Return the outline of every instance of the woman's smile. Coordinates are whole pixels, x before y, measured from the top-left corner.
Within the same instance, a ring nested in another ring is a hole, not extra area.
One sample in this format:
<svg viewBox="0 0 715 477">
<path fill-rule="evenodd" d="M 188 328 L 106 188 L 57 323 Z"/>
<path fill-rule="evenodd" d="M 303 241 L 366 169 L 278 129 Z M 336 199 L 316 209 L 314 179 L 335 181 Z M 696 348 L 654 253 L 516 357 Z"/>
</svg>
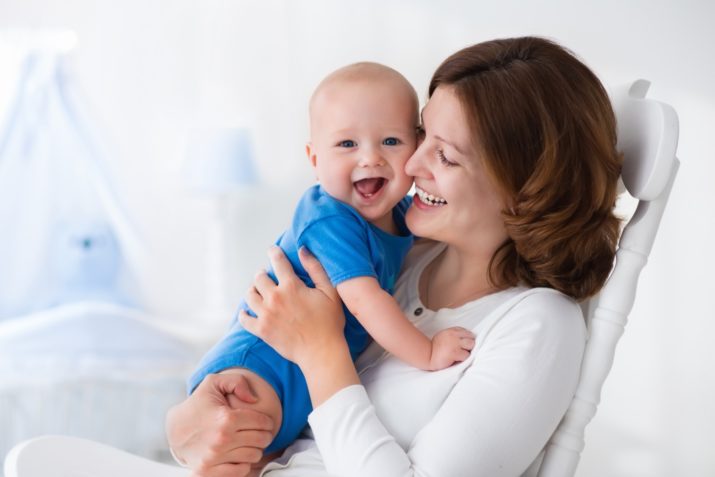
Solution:
<svg viewBox="0 0 715 477">
<path fill-rule="evenodd" d="M 440 207 L 446 205 L 447 203 L 446 199 L 432 194 L 416 186 L 415 187 L 416 193 L 414 199 L 418 206 L 422 205 L 426 205 L 430 207 Z"/>
</svg>

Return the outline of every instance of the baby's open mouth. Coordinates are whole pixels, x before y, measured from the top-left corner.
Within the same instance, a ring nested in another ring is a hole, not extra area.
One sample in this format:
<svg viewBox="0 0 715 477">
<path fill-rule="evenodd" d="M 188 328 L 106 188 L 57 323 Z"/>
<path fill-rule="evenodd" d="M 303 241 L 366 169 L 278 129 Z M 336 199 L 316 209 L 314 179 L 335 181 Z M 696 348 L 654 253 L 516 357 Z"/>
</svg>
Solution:
<svg viewBox="0 0 715 477">
<path fill-rule="evenodd" d="M 373 196 L 379 192 L 383 188 L 387 181 L 386 178 L 376 177 L 374 178 L 370 178 L 364 179 L 354 182 L 354 186 L 358 193 L 365 198 L 369 198 Z"/>
</svg>

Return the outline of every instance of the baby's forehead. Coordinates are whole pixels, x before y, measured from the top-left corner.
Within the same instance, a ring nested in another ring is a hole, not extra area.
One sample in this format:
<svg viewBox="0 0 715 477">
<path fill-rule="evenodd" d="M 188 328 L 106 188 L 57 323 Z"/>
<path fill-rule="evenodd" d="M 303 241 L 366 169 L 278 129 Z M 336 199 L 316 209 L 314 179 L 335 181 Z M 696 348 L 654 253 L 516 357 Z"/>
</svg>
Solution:
<svg viewBox="0 0 715 477">
<path fill-rule="evenodd" d="M 370 87 L 393 88 L 398 91 L 400 90 L 410 92 L 413 88 L 403 77 L 397 76 L 388 70 L 384 70 L 361 68 L 346 70 L 339 70 L 329 75 L 324 79 L 320 83 L 313 93 L 312 100 L 332 92 L 352 88 L 356 90 L 367 87 L 368 91 Z"/>
<path fill-rule="evenodd" d="M 352 87 L 366 87 L 368 93 L 370 87 L 394 88 L 396 93 L 401 92 L 417 100 L 416 92 L 407 79 L 397 71 L 387 66 L 378 63 L 363 62 L 352 64 L 341 68 L 331 73 L 322 80 L 316 88 L 310 100 L 310 106 L 311 110 L 324 96 L 328 96 L 332 92 Z"/>
<path fill-rule="evenodd" d="M 313 101 L 327 103 L 347 95 L 362 96 L 377 96 L 386 93 L 397 100 L 410 97 L 412 93 L 411 87 L 402 82 L 388 76 L 366 76 L 364 77 L 352 77 L 334 78 L 322 85 L 313 96 Z"/>
</svg>

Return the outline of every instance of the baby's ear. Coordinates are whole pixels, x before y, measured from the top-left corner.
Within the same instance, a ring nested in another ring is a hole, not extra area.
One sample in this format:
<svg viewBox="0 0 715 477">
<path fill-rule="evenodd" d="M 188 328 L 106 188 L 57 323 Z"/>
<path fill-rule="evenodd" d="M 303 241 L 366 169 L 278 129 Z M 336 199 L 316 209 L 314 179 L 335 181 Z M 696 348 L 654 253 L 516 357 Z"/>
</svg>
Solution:
<svg viewBox="0 0 715 477">
<path fill-rule="evenodd" d="M 313 147 L 311 142 L 308 142 L 305 147 L 306 153 L 309 160 L 311 164 L 314 169 L 316 166 L 316 156 L 313 151 Z"/>
</svg>

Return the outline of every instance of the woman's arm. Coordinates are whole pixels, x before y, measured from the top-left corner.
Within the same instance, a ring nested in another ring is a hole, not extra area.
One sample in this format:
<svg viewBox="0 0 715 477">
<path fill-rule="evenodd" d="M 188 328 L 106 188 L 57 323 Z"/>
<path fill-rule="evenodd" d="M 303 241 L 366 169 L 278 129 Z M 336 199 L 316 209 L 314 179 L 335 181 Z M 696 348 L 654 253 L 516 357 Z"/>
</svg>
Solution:
<svg viewBox="0 0 715 477">
<path fill-rule="evenodd" d="M 335 311 L 326 314 L 319 308 L 305 307 L 295 293 L 286 293 L 266 281 L 258 287 L 265 296 L 256 295 L 257 302 L 264 301 L 263 313 L 257 320 L 244 316 L 242 321 L 286 357 L 299 365 L 306 376 L 315 407 L 309 421 L 328 471 L 338 476 L 444 476 L 467 475 L 512 476 L 522 473 L 544 446 L 570 402 L 577 381 L 584 342 L 583 322 L 577 305 L 566 299 L 548 299 L 543 304 L 538 294 L 511 309 L 485 337 L 480 337 L 480 347 L 474 351 L 472 361 L 451 391 L 432 420 L 419 432 L 406 451 L 397 443 L 378 418 L 347 357 L 346 345 L 342 336 L 342 320 L 337 328 Z M 303 265 L 312 273 L 320 266 L 306 258 Z M 290 307 L 276 307 L 275 302 L 284 303 L 290 301 Z M 393 412 L 400 412 L 400 403 L 396 403 Z M 285 260 L 274 255 L 275 263 Z M 301 337 L 297 340 L 290 339 L 291 335 Z M 276 270 L 283 265 L 274 263 Z"/>
<path fill-rule="evenodd" d="M 381 423 L 364 389 L 359 386 L 346 388 L 314 410 L 309 420 L 328 472 L 340 476 L 370 475 L 380 477 L 479 475 L 498 476 L 519 476 L 537 456 L 554 430 L 570 402 L 577 383 L 585 339 L 583 320 L 575 304 L 565 299 L 552 301 L 553 297 L 531 296 L 510 310 L 486 336 L 480 338 L 480 345 L 474 352 L 470 364 L 434 416 L 417 434 L 406 450 L 399 445 Z M 393 407 L 380 412 L 400 412 L 400 403 L 395 403 Z"/>
</svg>

